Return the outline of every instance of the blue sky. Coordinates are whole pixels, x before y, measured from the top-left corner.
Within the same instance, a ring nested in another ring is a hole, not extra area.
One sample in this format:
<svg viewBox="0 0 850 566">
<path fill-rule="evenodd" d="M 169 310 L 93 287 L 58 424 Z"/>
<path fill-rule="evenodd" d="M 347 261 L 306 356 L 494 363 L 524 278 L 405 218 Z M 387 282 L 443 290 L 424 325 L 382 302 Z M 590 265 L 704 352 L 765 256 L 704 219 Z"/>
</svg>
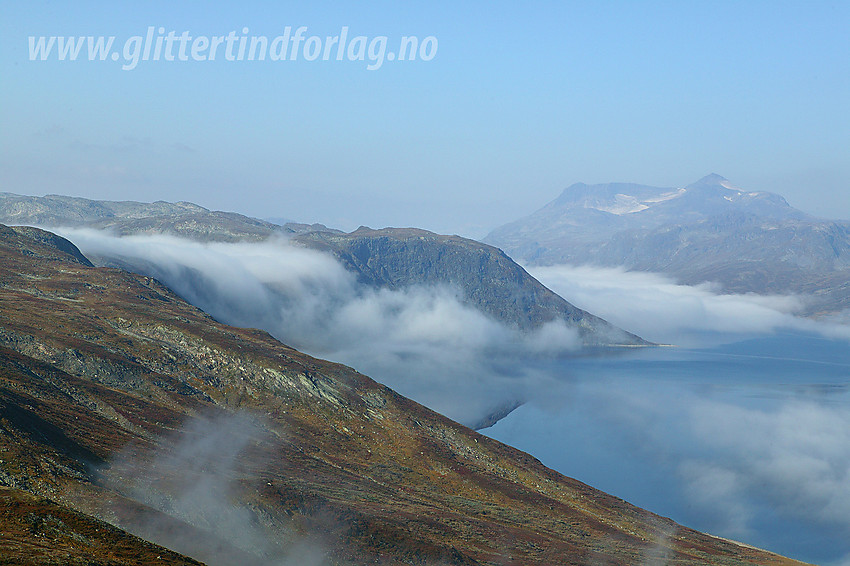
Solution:
<svg viewBox="0 0 850 566">
<path fill-rule="evenodd" d="M 479 237 L 498 225 L 535 210 L 574 182 L 628 181 L 679 187 L 715 171 L 745 189 L 779 191 L 794 205 L 814 214 L 850 219 L 850 38 L 850 2 L 615 2 L 540 2 L 530 6 L 505 2 L 427 3 L 283 2 L 226 4 L 1 2 L 0 11 L 0 190 L 28 194 L 63 193 L 102 199 L 183 200 L 260 217 L 281 217 L 351 229 L 359 226 L 413 226 Z M 286 27 L 308 26 L 307 35 L 334 36 L 346 25 L 352 35 L 387 36 L 390 49 L 404 36 L 436 37 L 439 49 L 431 61 L 388 62 L 371 72 L 363 61 L 141 61 L 133 71 L 121 71 L 121 61 L 29 61 L 29 35 L 115 35 L 118 51 L 129 36 L 144 35 L 149 25 L 209 37 L 248 27 L 250 35 L 280 36 Z"/>
</svg>

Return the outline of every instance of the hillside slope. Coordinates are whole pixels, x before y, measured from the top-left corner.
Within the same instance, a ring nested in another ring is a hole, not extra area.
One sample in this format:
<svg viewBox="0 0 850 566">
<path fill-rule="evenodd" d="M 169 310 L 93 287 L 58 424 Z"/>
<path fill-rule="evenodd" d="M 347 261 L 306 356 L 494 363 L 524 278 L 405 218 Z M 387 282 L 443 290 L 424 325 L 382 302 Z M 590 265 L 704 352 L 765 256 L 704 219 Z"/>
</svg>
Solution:
<svg viewBox="0 0 850 566">
<path fill-rule="evenodd" d="M 0 563 L 37 566 L 45 566 L 61 564 L 69 566 L 110 565 L 144 566 L 153 565 L 200 565 L 198 562 L 133 536 L 106 523 L 18 489 L 0 486 Z"/>
<path fill-rule="evenodd" d="M 149 278 L 112 269 L 89 267 L 74 254 L 48 244 L 51 238 L 0 227 L 0 484 L 42 496 L 138 533 L 210 563 L 264 564 L 299 556 L 297 563 L 309 564 L 305 553 L 333 564 L 559 564 L 578 563 L 635 564 L 662 554 L 672 564 L 794 564 L 781 557 L 692 531 L 549 470 L 533 458 L 465 428 L 402 397 L 349 368 L 309 357 L 281 344 L 263 332 L 220 325 Z"/>
</svg>

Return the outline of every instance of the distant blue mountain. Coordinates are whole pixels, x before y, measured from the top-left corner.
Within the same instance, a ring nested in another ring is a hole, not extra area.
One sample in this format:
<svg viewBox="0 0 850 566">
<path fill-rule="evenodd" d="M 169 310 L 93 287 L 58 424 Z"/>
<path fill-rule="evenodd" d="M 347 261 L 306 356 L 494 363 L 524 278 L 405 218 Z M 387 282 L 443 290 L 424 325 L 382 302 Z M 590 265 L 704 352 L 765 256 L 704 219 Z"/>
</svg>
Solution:
<svg viewBox="0 0 850 566">
<path fill-rule="evenodd" d="M 518 261 L 534 264 L 566 263 L 624 267 L 628 269 L 666 273 L 685 283 L 716 282 L 729 292 L 794 293 L 810 296 L 808 314 L 814 315 L 850 309 L 850 223 L 816 218 L 790 206 L 782 196 L 768 192 L 752 192 L 736 187 L 720 175 L 712 174 L 684 187 L 661 187 L 624 183 L 589 185 L 580 183 L 567 187 L 559 197 L 531 215 L 496 229 L 483 240 L 501 248 Z"/>
</svg>

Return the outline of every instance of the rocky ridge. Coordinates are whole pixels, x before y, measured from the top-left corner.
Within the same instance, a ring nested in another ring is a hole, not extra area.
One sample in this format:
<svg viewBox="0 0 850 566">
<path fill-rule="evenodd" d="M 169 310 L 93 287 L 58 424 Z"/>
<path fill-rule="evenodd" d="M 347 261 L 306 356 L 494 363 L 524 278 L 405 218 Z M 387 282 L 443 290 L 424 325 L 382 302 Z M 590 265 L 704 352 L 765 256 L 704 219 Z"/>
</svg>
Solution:
<svg viewBox="0 0 850 566">
<path fill-rule="evenodd" d="M 367 284 L 395 289 L 418 285 L 447 284 L 460 289 L 467 302 L 493 318 L 525 330 L 537 328 L 546 323 L 558 320 L 578 329 L 586 345 L 598 346 L 621 345 L 648 345 L 646 341 L 613 326 L 601 319 L 574 306 L 541 284 L 499 249 L 457 236 L 445 236 L 418 229 L 373 229 L 363 227 L 351 233 L 312 231 L 293 236 L 293 240 L 311 248 L 332 253 Z"/>
</svg>

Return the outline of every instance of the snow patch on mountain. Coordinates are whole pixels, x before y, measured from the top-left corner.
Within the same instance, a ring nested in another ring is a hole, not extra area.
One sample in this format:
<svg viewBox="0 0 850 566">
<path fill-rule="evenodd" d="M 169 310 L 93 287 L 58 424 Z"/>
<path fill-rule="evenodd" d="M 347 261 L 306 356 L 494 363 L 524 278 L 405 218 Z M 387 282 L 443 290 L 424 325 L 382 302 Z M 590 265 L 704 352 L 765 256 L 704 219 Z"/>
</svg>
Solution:
<svg viewBox="0 0 850 566">
<path fill-rule="evenodd" d="M 601 211 L 619 215 L 628 214 L 647 209 L 648 206 L 640 202 L 633 196 L 622 194 L 615 194 L 614 202 L 609 205 L 598 205 L 594 206 L 589 203 L 585 203 L 585 208 L 594 208 Z"/>
<path fill-rule="evenodd" d="M 676 198 L 684 194 L 687 190 L 682 188 L 674 191 L 670 191 L 650 198 L 644 198 L 640 199 L 635 196 L 621 193 L 617 193 L 614 197 L 613 202 L 602 204 L 595 203 L 587 199 L 584 203 L 584 208 L 591 208 L 620 216 L 640 212 L 648 209 L 653 205 Z"/>
</svg>

